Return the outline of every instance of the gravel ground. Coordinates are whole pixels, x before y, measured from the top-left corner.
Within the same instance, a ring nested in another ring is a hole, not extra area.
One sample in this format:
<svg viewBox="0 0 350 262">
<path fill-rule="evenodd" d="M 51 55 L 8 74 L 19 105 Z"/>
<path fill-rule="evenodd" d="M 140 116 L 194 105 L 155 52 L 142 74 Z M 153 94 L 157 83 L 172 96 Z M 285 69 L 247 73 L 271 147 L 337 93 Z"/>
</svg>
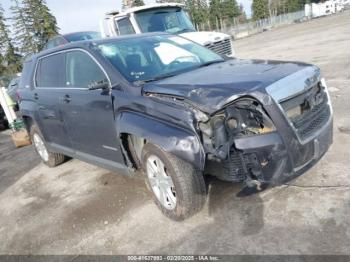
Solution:
<svg viewBox="0 0 350 262">
<path fill-rule="evenodd" d="M 276 187 L 248 197 L 239 198 L 235 195 L 242 189 L 240 185 L 222 182 L 215 180 L 211 181 L 208 199 L 203 212 L 181 223 L 171 221 L 162 215 L 153 203 L 140 175 L 134 178 L 127 178 L 77 160 L 71 160 L 53 170 L 41 164 L 31 147 L 15 149 L 10 140 L 8 131 L 0 133 L 0 254 L 163 254 L 167 253 L 186 254 L 350 254 L 350 167 L 349 158 L 350 138 L 350 112 L 349 108 L 350 90 L 350 11 L 344 13 L 272 30 L 235 42 L 236 53 L 242 58 L 258 58 L 282 60 L 304 61 L 316 64 L 321 68 L 330 88 L 334 109 L 334 143 L 323 159 L 310 171 L 287 185 Z"/>
</svg>

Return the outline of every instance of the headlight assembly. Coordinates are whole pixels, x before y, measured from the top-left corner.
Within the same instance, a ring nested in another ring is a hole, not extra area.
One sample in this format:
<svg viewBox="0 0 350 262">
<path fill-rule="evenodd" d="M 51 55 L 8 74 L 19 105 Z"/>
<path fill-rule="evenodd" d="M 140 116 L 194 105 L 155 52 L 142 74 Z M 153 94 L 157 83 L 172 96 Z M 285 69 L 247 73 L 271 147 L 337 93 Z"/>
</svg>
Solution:
<svg viewBox="0 0 350 262">
<path fill-rule="evenodd" d="M 227 108 L 225 112 L 225 121 L 227 132 L 233 134 L 237 134 L 239 133 L 247 135 L 255 135 L 269 133 L 277 130 L 276 129 L 273 123 L 263 108 L 260 103 L 252 99 L 242 99 Z"/>
<path fill-rule="evenodd" d="M 248 98 L 238 100 L 231 105 L 227 106 L 224 110 L 211 117 L 210 121 L 200 123 L 199 127 L 202 132 L 202 138 L 208 152 L 212 152 L 216 156 L 221 159 L 225 159 L 235 139 L 244 136 L 250 136 L 270 133 L 276 131 L 276 129 L 272 121 L 265 111 L 261 104 L 256 100 Z"/>
</svg>

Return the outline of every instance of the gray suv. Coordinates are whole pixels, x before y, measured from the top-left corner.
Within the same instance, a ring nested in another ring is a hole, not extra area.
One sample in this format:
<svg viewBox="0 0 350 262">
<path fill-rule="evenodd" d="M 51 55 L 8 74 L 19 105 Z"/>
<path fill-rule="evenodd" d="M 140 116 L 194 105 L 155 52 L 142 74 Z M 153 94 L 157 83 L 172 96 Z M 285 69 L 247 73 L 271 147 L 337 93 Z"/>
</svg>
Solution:
<svg viewBox="0 0 350 262">
<path fill-rule="evenodd" d="M 206 199 L 205 174 L 212 174 L 225 181 L 245 183 L 248 188 L 261 189 L 264 185 L 281 183 L 303 173 L 315 164 L 325 153 L 332 142 L 332 110 L 326 85 L 317 67 L 304 63 L 258 60 L 224 59 L 212 51 L 179 36 L 160 33 L 153 33 L 100 40 L 96 40 L 73 43 L 41 52 L 25 62 L 20 85 L 20 109 L 36 150 L 45 164 L 51 167 L 59 165 L 69 156 L 127 175 L 134 175 L 136 170 L 142 169 L 156 203 L 165 215 L 176 220 L 185 219 L 201 209 Z"/>
</svg>

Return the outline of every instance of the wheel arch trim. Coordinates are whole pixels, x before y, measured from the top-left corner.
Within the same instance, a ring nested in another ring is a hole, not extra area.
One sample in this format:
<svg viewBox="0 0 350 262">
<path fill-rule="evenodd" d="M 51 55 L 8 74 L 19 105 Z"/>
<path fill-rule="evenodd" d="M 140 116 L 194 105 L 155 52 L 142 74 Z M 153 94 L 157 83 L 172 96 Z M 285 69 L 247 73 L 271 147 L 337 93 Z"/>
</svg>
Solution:
<svg viewBox="0 0 350 262">
<path fill-rule="evenodd" d="M 205 164 L 205 153 L 201 143 L 196 133 L 190 131 L 158 119 L 132 112 L 121 112 L 116 119 L 117 131 L 119 137 L 123 134 L 127 134 L 132 135 L 146 139 L 147 141 L 157 145 L 165 151 L 174 155 L 185 161 L 190 163 L 203 172 Z"/>
</svg>

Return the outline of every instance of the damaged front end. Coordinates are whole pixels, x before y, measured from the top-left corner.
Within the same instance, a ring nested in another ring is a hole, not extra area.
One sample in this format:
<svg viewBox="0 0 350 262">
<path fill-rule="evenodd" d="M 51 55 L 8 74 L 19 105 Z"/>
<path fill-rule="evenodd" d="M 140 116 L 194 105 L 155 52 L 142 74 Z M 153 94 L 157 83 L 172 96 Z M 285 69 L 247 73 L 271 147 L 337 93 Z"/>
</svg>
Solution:
<svg viewBox="0 0 350 262">
<path fill-rule="evenodd" d="M 277 170 L 281 168 L 286 159 L 287 153 L 280 135 L 277 133 L 275 125 L 261 104 L 256 100 L 252 98 L 241 98 L 214 115 L 209 121 L 199 123 L 199 129 L 201 130 L 204 148 L 207 154 L 207 159 L 206 172 L 216 176 L 220 179 L 227 181 L 238 182 L 244 182 L 249 186 L 255 186 L 259 187 L 261 183 L 269 183 Z"/>
<path fill-rule="evenodd" d="M 286 98 L 273 95 L 272 102 L 262 104 L 258 100 L 248 97 L 236 100 L 217 113 L 213 114 L 209 120 L 198 124 L 203 142 L 204 149 L 207 155 L 206 172 L 216 176 L 223 180 L 237 182 L 245 181 L 249 187 L 264 183 L 273 184 L 280 184 L 304 173 L 320 160 L 322 156 L 326 153 L 332 142 L 333 132 L 332 109 L 328 91 L 324 79 L 313 82 L 305 89 Z"/>
<path fill-rule="evenodd" d="M 227 88 L 207 89 L 201 88 L 193 89 L 189 94 L 181 96 L 177 91 L 182 89 L 172 89 L 166 85 L 167 95 L 154 94 L 155 88 L 148 87 L 147 94 L 160 100 L 178 104 L 192 114 L 190 118 L 184 121 L 191 131 L 196 132 L 196 137 L 201 143 L 202 155 L 200 169 L 204 168 L 204 173 L 213 175 L 222 180 L 234 182 L 244 182 L 249 186 L 259 188 L 261 184 L 271 184 L 278 185 L 304 173 L 320 160 L 332 143 L 333 131 L 332 109 L 328 92 L 325 81 L 321 79 L 318 70 L 312 67 L 306 68 L 288 76 L 267 86 L 249 92 L 226 94 Z"/>
</svg>

